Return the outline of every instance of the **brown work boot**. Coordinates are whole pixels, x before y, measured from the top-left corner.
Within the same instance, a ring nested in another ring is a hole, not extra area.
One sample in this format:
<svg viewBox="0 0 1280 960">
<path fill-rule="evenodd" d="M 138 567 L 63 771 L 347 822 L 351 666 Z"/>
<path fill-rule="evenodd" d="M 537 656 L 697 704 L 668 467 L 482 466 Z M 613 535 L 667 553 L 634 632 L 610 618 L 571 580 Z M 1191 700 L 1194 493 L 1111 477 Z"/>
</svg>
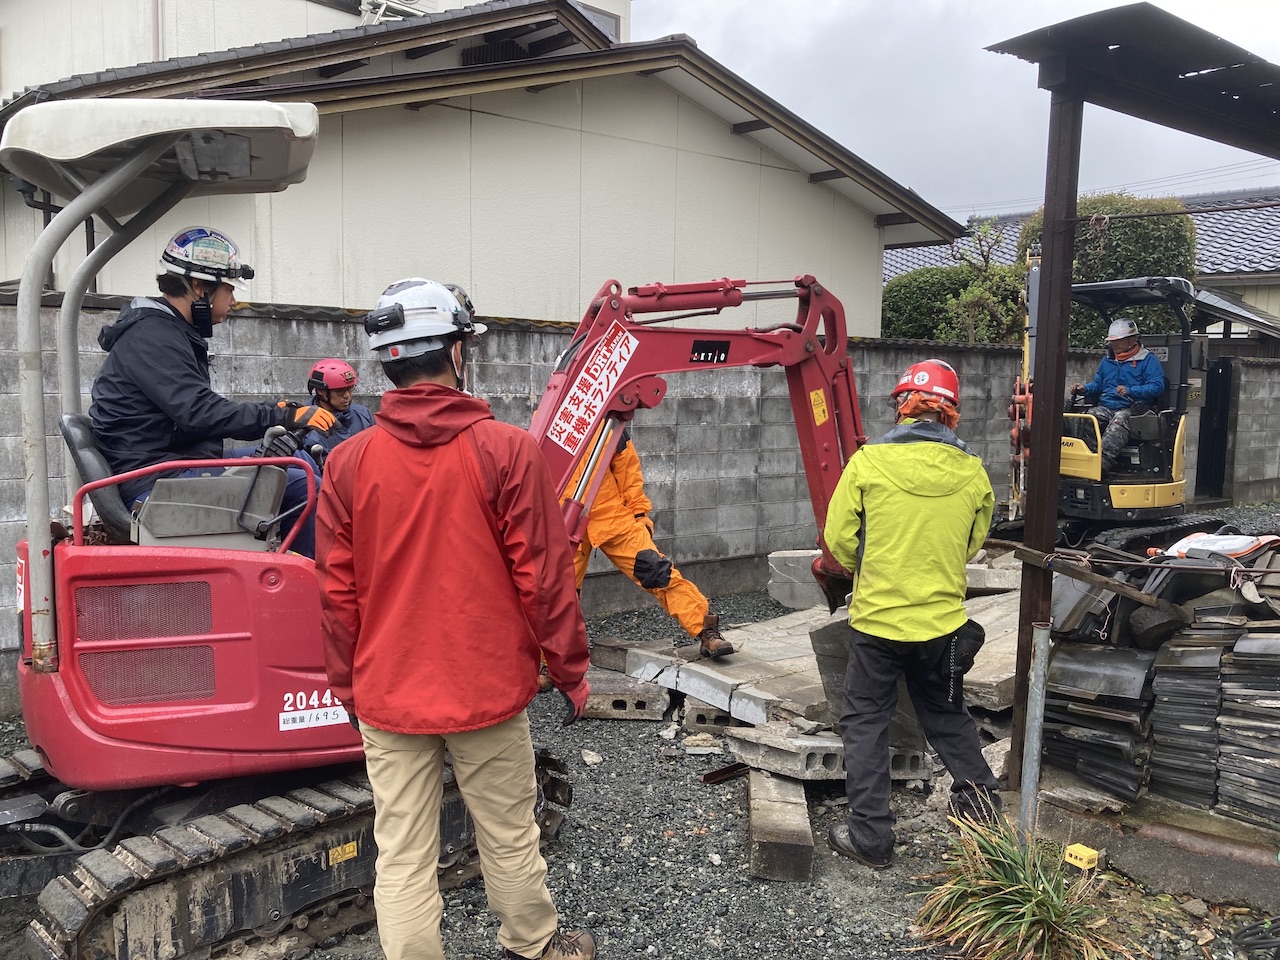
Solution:
<svg viewBox="0 0 1280 960">
<path fill-rule="evenodd" d="M 734 653 L 734 648 L 732 644 L 723 638 L 718 629 L 718 616 L 709 614 L 705 617 L 702 631 L 697 636 L 700 646 L 700 656 L 710 658 L 717 658 Z"/>
<path fill-rule="evenodd" d="M 589 931 L 584 930 L 574 931 L 565 931 L 557 929 L 538 958 L 524 958 L 504 947 L 504 959 L 509 960 L 593 960 L 596 951 L 593 938 Z"/>
</svg>

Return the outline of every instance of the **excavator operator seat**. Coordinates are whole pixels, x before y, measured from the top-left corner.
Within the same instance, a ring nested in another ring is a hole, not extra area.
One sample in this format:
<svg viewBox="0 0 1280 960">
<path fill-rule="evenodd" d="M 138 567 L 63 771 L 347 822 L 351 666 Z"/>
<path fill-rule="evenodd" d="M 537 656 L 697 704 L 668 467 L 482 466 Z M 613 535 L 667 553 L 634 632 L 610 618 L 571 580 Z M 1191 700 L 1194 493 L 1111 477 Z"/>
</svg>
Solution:
<svg viewBox="0 0 1280 960">
<path fill-rule="evenodd" d="M 63 413 L 59 419 L 59 428 L 78 472 L 85 482 L 107 479 L 113 475 L 105 458 L 96 446 L 91 423 L 88 417 L 82 414 Z M 118 486 L 106 486 L 90 492 L 89 497 L 107 536 L 109 542 L 117 544 L 133 543 L 133 519 L 120 494 Z"/>
<path fill-rule="evenodd" d="M 268 548 L 270 536 L 257 534 L 259 526 L 278 516 L 288 478 L 284 470 L 277 467 L 233 467 L 208 476 L 158 479 L 135 519 L 124 503 L 117 486 L 107 486 L 91 491 L 89 496 L 109 543 L 178 546 L 263 551 Z M 79 474 L 87 482 L 113 477 L 113 471 L 96 445 L 90 419 L 82 414 L 63 413 L 58 424 Z"/>
<path fill-rule="evenodd" d="M 268 548 L 269 536 L 257 534 L 257 529 L 278 516 L 287 483 L 286 471 L 274 466 L 229 467 L 210 476 L 166 477 L 157 480 L 138 514 L 139 544 L 264 551 Z"/>
</svg>

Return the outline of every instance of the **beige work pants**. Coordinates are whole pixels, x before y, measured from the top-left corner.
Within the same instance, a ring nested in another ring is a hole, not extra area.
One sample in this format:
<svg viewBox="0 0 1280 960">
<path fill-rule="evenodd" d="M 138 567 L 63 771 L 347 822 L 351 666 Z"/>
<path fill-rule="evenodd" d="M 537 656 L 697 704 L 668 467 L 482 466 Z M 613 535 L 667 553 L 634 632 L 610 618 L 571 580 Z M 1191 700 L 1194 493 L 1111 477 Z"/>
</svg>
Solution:
<svg viewBox="0 0 1280 960">
<path fill-rule="evenodd" d="M 388 960 L 445 960 L 439 930 L 444 905 L 438 889 L 437 869 L 444 751 L 447 746 L 457 782 L 474 823 L 488 905 L 500 921 L 499 944 L 523 957 L 538 957 L 558 926 L 558 915 L 546 885 L 546 865 L 539 851 L 539 831 L 534 818 L 536 787 L 534 757 L 527 714 L 523 712 L 506 722 L 477 731 L 443 735 L 411 735 L 392 733 L 362 723 L 368 774 L 375 798 L 375 837 L 378 848 L 375 900 L 381 944 Z"/>
</svg>

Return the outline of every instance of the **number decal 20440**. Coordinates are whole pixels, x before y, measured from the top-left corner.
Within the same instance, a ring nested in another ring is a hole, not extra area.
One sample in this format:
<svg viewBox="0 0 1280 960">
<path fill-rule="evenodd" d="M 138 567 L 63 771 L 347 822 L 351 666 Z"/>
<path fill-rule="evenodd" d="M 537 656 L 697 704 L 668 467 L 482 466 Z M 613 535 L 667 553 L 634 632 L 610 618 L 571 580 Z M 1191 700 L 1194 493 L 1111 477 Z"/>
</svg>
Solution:
<svg viewBox="0 0 1280 960">
<path fill-rule="evenodd" d="M 321 692 L 318 688 L 309 691 L 303 690 L 284 692 L 282 709 L 279 715 L 279 730 L 284 731 L 343 724 L 349 723 L 349 714 L 328 688 Z"/>
</svg>

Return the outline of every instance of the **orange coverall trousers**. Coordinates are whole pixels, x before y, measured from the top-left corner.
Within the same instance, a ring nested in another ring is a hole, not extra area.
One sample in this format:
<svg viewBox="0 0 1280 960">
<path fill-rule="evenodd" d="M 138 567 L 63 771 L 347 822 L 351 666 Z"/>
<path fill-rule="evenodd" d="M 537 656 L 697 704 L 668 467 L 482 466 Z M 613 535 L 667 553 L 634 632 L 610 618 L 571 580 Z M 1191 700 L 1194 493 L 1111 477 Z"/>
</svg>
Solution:
<svg viewBox="0 0 1280 960">
<path fill-rule="evenodd" d="M 648 515 L 653 506 L 643 491 L 643 478 L 634 445 L 628 440 L 613 458 L 590 510 L 585 535 L 574 555 L 576 583 L 579 590 L 584 580 L 592 549 L 599 549 L 625 575 L 656 598 L 664 610 L 677 621 L 690 637 L 697 638 L 703 629 L 709 606 L 707 599 L 693 583 L 682 576 L 669 559 L 657 549 L 652 536 L 652 523 Z"/>
</svg>

